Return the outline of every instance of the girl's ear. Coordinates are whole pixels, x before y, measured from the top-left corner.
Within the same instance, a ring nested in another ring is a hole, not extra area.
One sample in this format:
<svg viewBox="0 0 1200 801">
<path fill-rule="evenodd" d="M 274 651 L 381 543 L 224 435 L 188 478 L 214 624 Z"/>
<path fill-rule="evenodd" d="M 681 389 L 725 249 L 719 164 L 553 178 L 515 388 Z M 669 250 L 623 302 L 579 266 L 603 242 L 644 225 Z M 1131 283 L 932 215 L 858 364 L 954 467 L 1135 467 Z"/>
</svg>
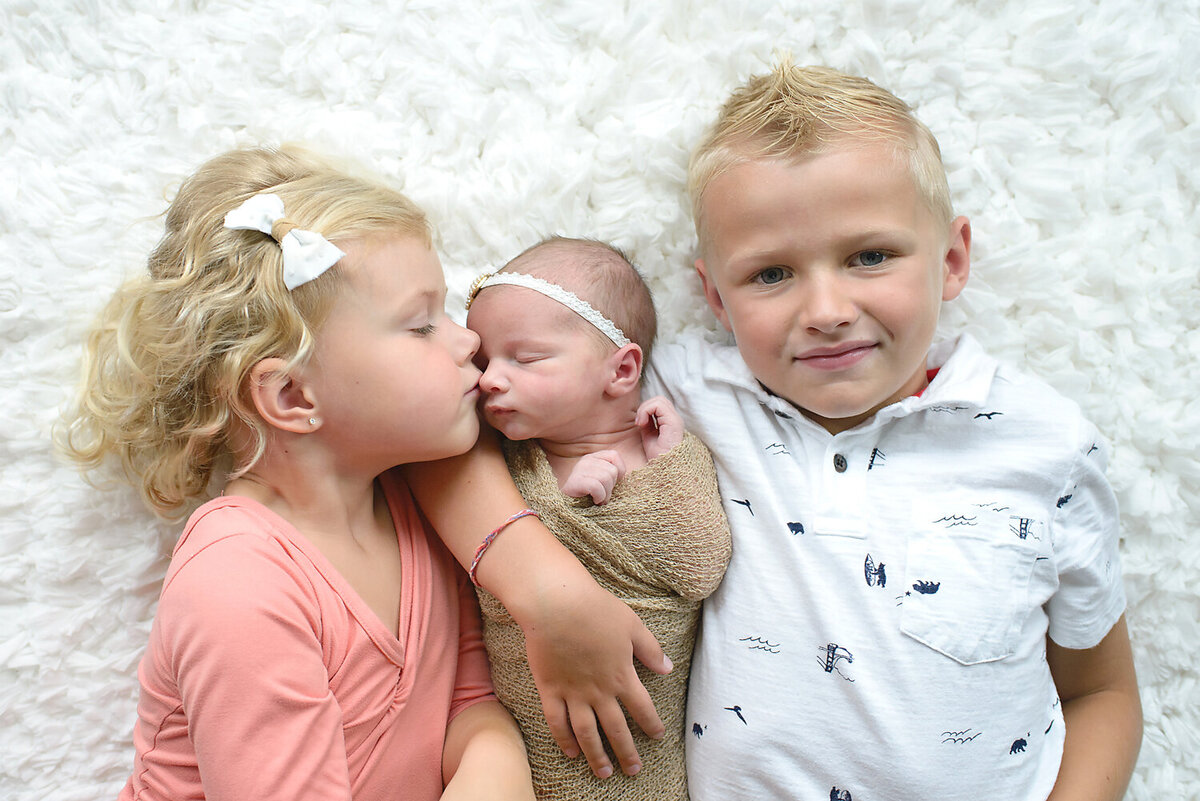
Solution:
<svg viewBox="0 0 1200 801">
<path fill-rule="evenodd" d="M 641 347 L 633 342 L 620 348 L 609 357 L 609 365 L 613 368 L 606 389 L 606 394 L 612 397 L 620 397 L 632 391 L 637 393 L 640 389 L 640 380 L 643 364 L 643 355 Z"/>
<path fill-rule="evenodd" d="M 261 360 L 252 367 L 248 380 L 247 392 L 258 414 L 266 423 L 274 428 L 295 433 L 309 433 L 321 426 L 315 401 L 310 388 L 300 376 L 287 370 L 287 363 L 282 359 L 274 357 Z"/>
</svg>

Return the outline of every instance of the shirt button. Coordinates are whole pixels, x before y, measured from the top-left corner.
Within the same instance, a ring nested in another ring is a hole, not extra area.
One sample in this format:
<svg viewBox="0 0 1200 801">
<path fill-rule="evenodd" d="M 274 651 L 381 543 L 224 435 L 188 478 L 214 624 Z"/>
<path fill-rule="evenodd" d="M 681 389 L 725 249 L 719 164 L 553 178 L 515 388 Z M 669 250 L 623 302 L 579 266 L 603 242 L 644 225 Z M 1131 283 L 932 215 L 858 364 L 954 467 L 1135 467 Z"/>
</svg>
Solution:
<svg viewBox="0 0 1200 801">
<path fill-rule="evenodd" d="M 833 463 L 834 465 L 834 469 L 839 473 L 844 473 L 848 466 L 847 459 L 840 453 L 834 455 Z"/>
</svg>

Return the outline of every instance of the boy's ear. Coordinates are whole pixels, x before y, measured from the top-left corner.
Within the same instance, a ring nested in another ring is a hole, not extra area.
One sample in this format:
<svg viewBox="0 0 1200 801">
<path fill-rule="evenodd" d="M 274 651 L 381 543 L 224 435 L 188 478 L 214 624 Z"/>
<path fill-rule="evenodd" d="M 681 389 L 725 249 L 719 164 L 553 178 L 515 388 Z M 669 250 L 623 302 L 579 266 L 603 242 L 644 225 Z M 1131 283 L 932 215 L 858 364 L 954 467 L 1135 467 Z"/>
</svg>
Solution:
<svg viewBox="0 0 1200 801">
<path fill-rule="evenodd" d="M 315 401 L 312 396 L 311 390 L 302 378 L 286 371 L 287 363 L 282 359 L 275 357 L 261 360 L 252 367 L 248 379 L 247 392 L 258 414 L 266 423 L 274 428 L 295 433 L 310 433 L 320 425 Z"/>
<path fill-rule="evenodd" d="M 944 268 L 942 301 L 950 301 L 960 294 L 968 279 L 970 270 L 971 227 L 966 216 L 960 216 L 951 222 L 949 239 L 944 260 Z"/>
<path fill-rule="evenodd" d="M 703 258 L 698 258 L 694 263 L 695 269 L 700 278 L 706 301 L 714 314 L 727 331 L 733 332 L 726 310 L 714 281 L 709 274 L 708 269 Z"/>
<path fill-rule="evenodd" d="M 619 348 L 619 349 L 609 357 L 609 363 L 613 369 L 605 389 L 606 394 L 612 397 L 619 397 L 629 393 L 639 391 L 644 357 L 641 347 L 633 342 Z"/>
</svg>

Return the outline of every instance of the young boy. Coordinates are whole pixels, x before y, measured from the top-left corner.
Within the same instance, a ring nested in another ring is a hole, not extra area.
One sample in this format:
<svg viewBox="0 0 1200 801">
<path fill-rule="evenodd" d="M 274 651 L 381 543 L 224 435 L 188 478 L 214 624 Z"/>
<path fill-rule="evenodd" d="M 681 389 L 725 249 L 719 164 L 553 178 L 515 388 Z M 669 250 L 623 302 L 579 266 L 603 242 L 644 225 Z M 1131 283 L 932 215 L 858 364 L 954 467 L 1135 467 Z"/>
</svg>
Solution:
<svg viewBox="0 0 1200 801">
<path fill-rule="evenodd" d="M 1105 446 L 1074 405 L 1043 384 L 991 359 L 967 336 L 930 348 L 942 302 L 958 296 L 969 274 L 970 227 L 965 217 L 953 217 L 937 142 L 902 102 L 869 82 L 822 69 L 796 69 L 786 63 L 735 93 L 692 158 L 688 185 L 701 246 L 696 266 L 709 306 L 737 342 L 736 350 L 687 344 L 655 363 L 684 416 L 713 451 L 737 546 L 727 579 L 706 606 L 690 692 L 689 776 L 695 797 L 979 798 L 1118 798 L 1124 791 L 1140 741 L 1140 710 L 1124 622 L 1115 501 L 1104 476 Z"/>
<path fill-rule="evenodd" d="M 970 227 L 965 217 L 953 217 L 937 142 L 901 101 L 868 82 L 823 69 L 798 69 L 786 62 L 735 92 L 691 160 L 688 180 L 701 253 L 696 265 L 708 304 L 736 341 L 736 348 L 690 343 L 657 352 L 654 375 L 713 453 L 736 545 L 726 579 L 705 605 L 689 693 L 689 785 L 693 799 L 757 798 L 902 799 L 930 798 L 1119 799 L 1131 774 L 1141 738 L 1140 706 L 1123 612 L 1115 500 L 1103 476 L 1106 447 L 1075 406 L 1044 385 L 988 358 L 967 336 L 931 347 L 941 302 L 958 296 L 969 274 Z M 538 547 L 563 564 L 530 526 L 523 541 L 498 554 L 486 581 L 520 613 L 533 652 L 541 652 L 545 627 L 564 633 L 538 596 L 550 582 L 528 567 L 525 588 L 505 574 Z M 587 698 L 607 729 L 612 717 L 601 689 L 613 688 L 635 702 L 635 719 L 654 724 L 628 686 L 592 667 L 582 683 L 567 687 L 566 664 L 547 657 L 540 682 L 549 703 L 580 709 Z M 455 537 L 474 525 L 476 541 L 482 521 L 446 520 Z M 588 649 L 603 634 L 571 640 L 570 649 Z M 656 654 L 640 643 L 632 649 L 653 663 Z M 629 639 L 612 653 L 629 656 Z"/>
<path fill-rule="evenodd" d="M 479 598 L 497 695 L 518 721 L 525 738 L 538 798 L 560 800 L 686 801 L 684 718 L 688 672 L 702 601 L 718 586 L 730 556 L 730 532 L 722 508 L 711 456 L 661 397 L 641 402 L 641 372 L 655 336 L 656 318 L 650 291 L 623 253 L 601 242 L 554 237 L 527 250 L 495 274 L 482 276 L 468 299 L 467 325 L 481 337 L 476 362 L 480 370 L 481 408 L 488 423 L 507 438 L 502 445 L 508 468 L 527 503 L 605 588 L 630 605 L 655 635 L 676 668 L 666 676 L 643 671 L 640 676 L 667 725 L 663 739 L 636 738 L 644 772 L 603 781 L 591 774 L 585 761 L 568 759 L 552 740 L 527 660 L 522 630 L 495 597 L 481 588 Z"/>
</svg>

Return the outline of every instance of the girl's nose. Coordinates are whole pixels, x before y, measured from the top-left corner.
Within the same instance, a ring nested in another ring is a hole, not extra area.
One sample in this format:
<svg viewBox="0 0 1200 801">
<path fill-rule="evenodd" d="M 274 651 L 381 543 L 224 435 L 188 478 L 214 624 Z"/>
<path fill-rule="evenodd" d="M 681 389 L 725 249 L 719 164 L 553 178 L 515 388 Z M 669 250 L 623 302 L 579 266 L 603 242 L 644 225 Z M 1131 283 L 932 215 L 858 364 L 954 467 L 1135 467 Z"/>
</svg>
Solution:
<svg viewBox="0 0 1200 801">
<path fill-rule="evenodd" d="M 455 354 L 459 364 L 465 364 L 471 361 L 479 349 L 481 340 L 478 334 L 474 331 L 459 325 L 451 320 L 447 321 L 453 328 L 455 336 Z"/>
</svg>

